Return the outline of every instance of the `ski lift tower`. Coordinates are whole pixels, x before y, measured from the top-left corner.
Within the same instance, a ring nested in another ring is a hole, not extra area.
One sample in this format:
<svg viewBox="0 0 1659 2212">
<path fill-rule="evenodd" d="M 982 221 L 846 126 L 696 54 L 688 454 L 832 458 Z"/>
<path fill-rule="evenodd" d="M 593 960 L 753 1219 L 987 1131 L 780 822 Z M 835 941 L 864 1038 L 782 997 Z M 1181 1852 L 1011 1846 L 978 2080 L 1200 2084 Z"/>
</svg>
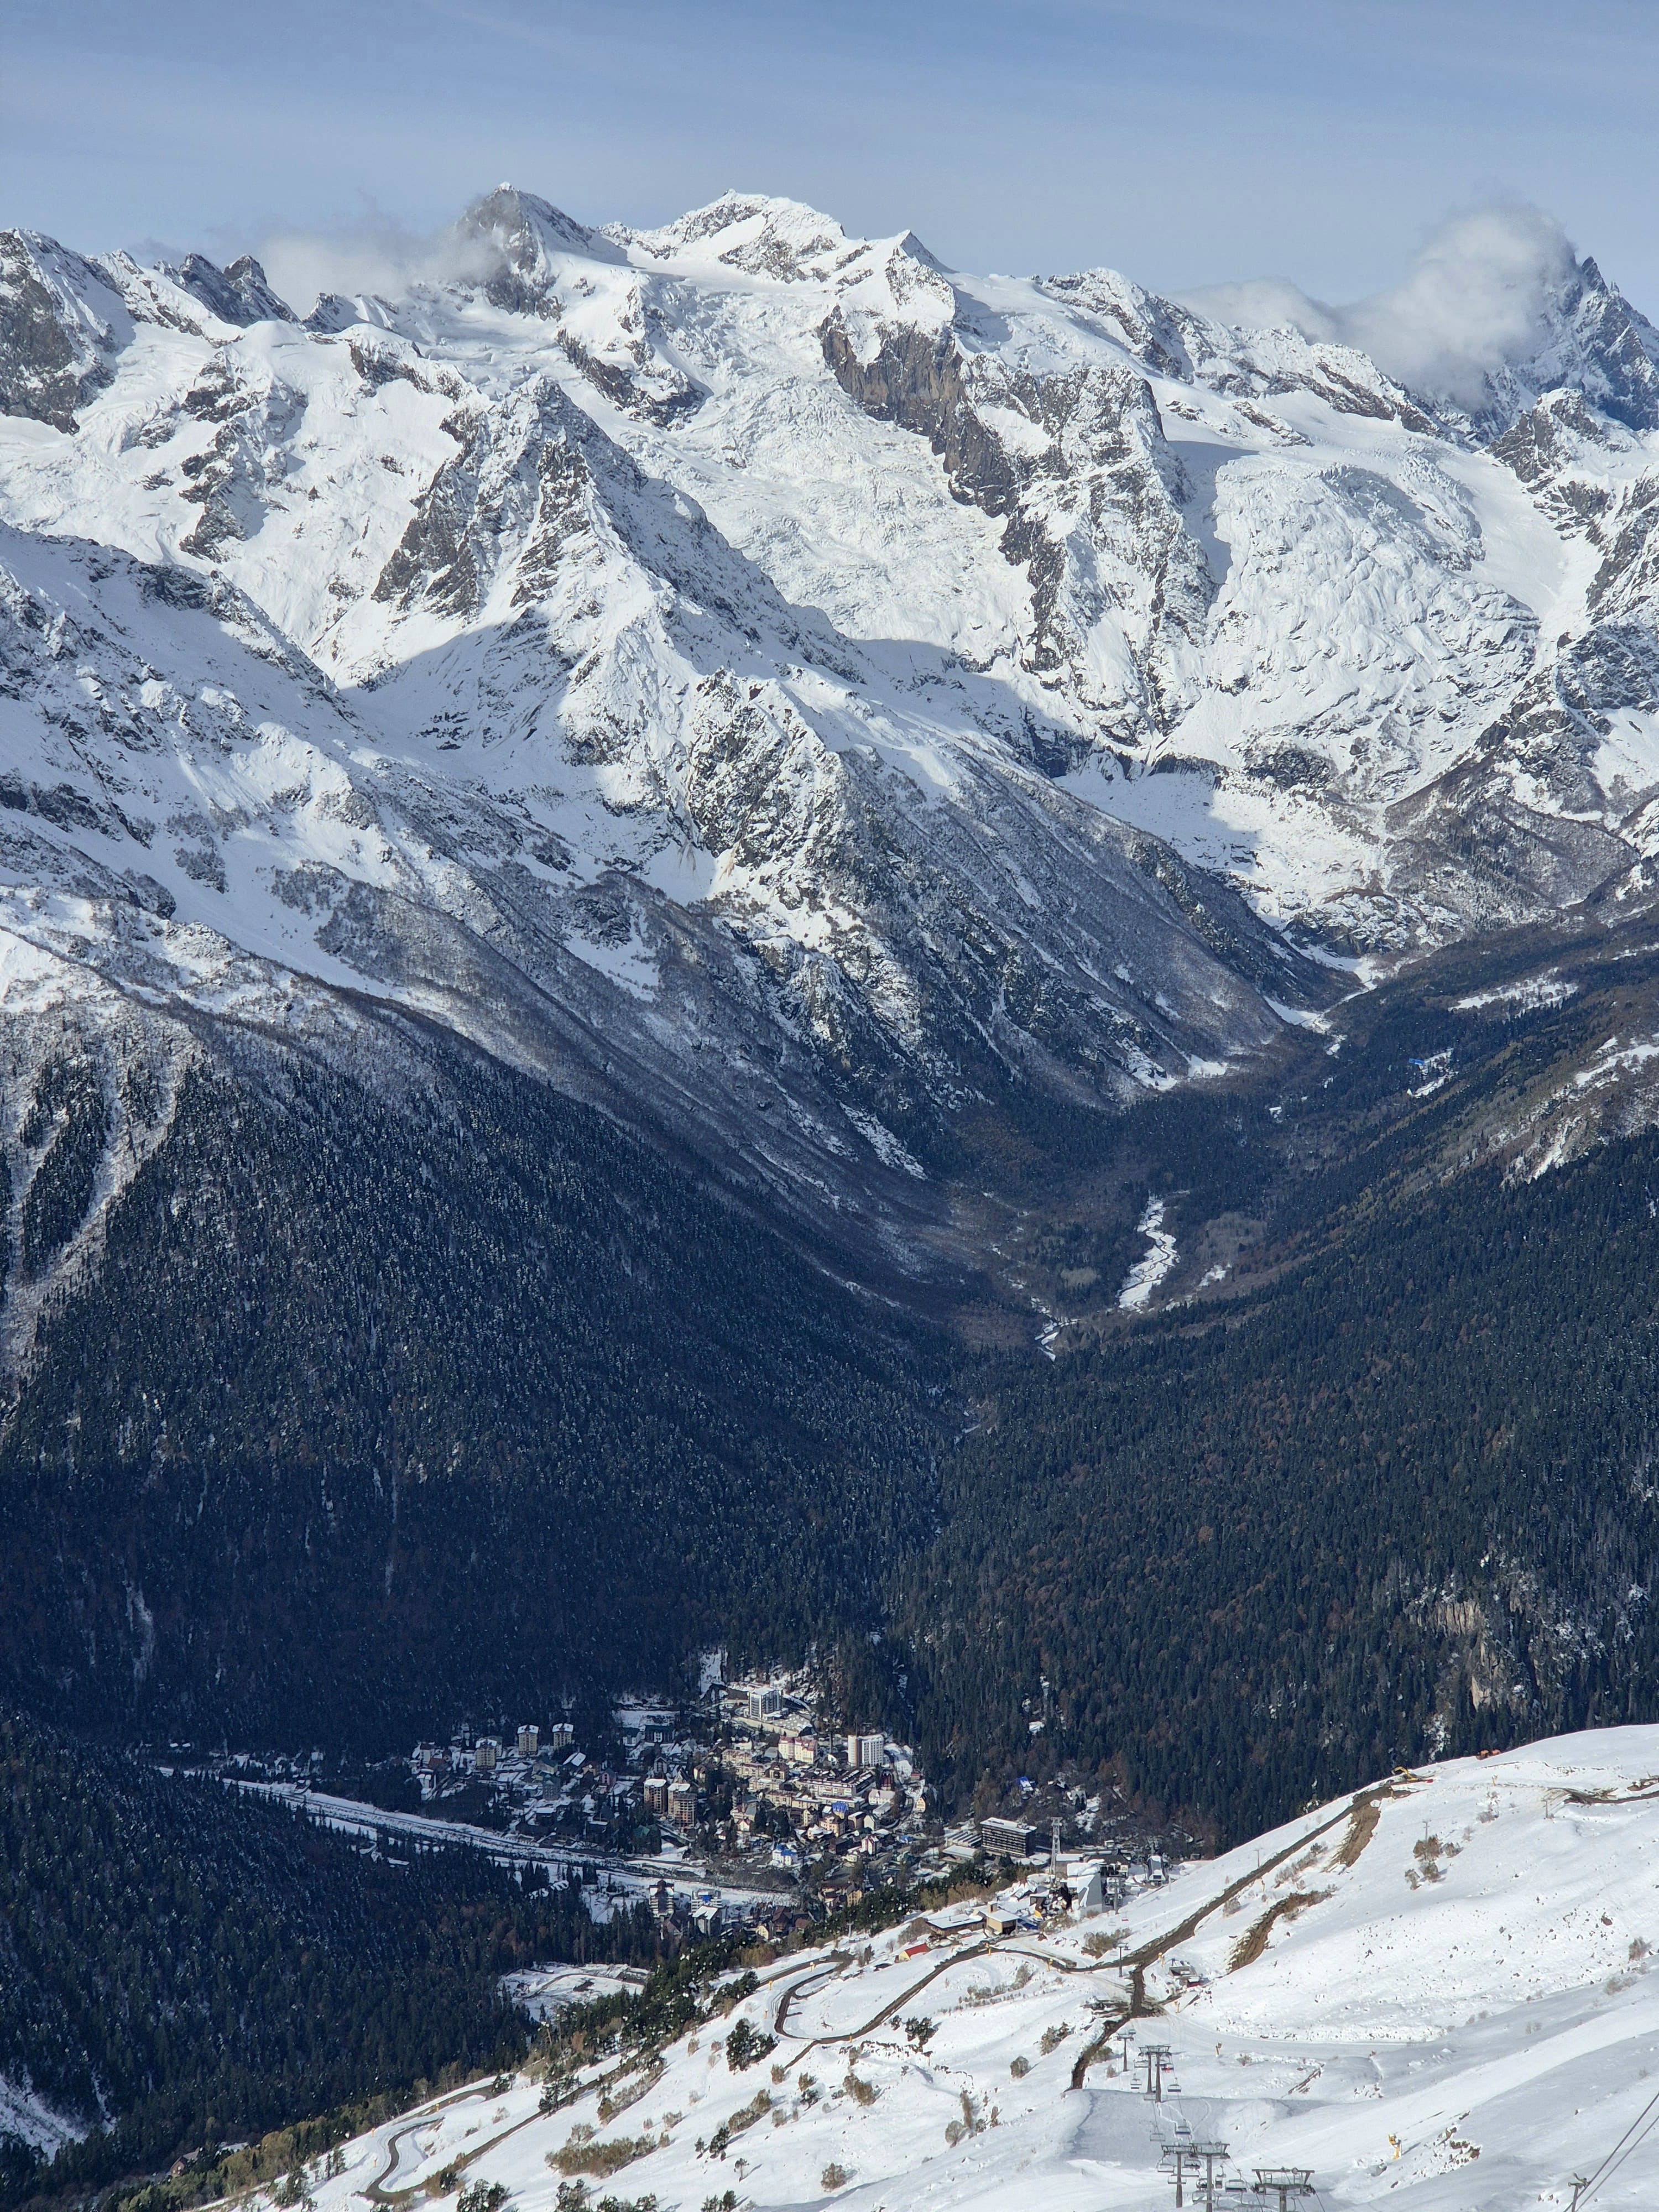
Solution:
<svg viewBox="0 0 1659 2212">
<path fill-rule="evenodd" d="M 1278 2212 L 1288 2212 L 1291 2201 L 1311 2197 L 1315 2193 L 1311 2169 L 1288 2168 L 1255 2169 L 1253 2193 L 1263 2198 L 1276 2195 L 1278 2199 Z"/>
<path fill-rule="evenodd" d="M 1175 2183 L 1175 2203 L 1177 2209 L 1184 2207 L 1183 2185 L 1188 2172 L 1196 2176 L 1200 2156 L 1195 2148 L 1187 2143 L 1179 2142 L 1164 2145 L 1160 2163 L 1164 2171 L 1172 2172 Z"/>
<path fill-rule="evenodd" d="M 1163 2099 L 1163 2078 L 1174 2056 L 1171 2047 L 1155 2044 L 1144 2046 L 1139 2055 L 1147 2063 L 1146 2093 L 1161 2105 Z"/>
<path fill-rule="evenodd" d="M 1218 2162 L 1225 2160 L 1229 2154 L 1228 2144 L 1212 2139 L 1194 2142 L 1188 2148 L 1188 2155 L 1196 2160 L 1201 2160 L 1206 2169 L 1200 2187 L 1206 2212 L 1214 2212 L 1217 2189 L 1216 2167 Z"/>
</svg>

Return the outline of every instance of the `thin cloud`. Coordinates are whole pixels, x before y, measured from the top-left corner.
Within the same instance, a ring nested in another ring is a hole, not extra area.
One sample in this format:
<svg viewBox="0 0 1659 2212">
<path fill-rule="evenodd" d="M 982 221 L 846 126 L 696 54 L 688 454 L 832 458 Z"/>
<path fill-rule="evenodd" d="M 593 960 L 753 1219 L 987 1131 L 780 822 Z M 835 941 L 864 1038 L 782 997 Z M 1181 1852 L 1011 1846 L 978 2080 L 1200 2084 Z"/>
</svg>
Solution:
<svg viewBox="0 0 1659 2212">
<path fill-rule="evenodd" d="M 266 237 L 258 254 L 276 292 L 303 315 L 325 294 L 337 293 L 349 297 L 372 294 L 396 300 L 418 283 L 439 283 L 484 273 L 490 252 L 479 240 L 463 240 L 453 225 L 430 234 L 411 229 L 375 209 L 357 222 L 313 231 L 283 231 Z"/>
<path fill-rule="evenodd" d="M 1284 280 L 1268 279 L 1212 288 L 1184 295 L 1187 305 L 1240 327 L 1293 327 L 1311 339 L 1334 339 L 1367 353 L 1386 374 L 1411 388 L 1472 407 L 1480 402 L 1488 374 L 1507 364 L 1523 362 L 1540 350 L 1553 313 L 1574 279 L 1577 265 L 1573 247 L 1559 223 L 1535 208 L 1507 204 L 1463 214 L 1447 222 L 1425 246 L 1400 284 L 1345 307 L 1321 303 Z"/>
</svg>

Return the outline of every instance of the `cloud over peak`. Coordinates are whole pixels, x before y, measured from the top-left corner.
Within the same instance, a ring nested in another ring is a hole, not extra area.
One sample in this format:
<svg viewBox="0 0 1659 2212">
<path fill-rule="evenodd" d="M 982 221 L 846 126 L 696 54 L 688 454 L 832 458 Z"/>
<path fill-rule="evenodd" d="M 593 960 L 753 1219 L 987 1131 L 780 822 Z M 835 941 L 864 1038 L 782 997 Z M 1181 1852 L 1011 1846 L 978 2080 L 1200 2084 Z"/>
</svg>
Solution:
<svg viewBox="0 0 1659 2212">
<path fill-rule="evenodd" d="M 1526 361 L 1539 350 L 1577 268 L 1573 249 L 1560 225 L 1535 208 L 1504 204 L 1463 214 L 1447 222 L 1430 239 L 1398 286 L 1343 307 L 1316 301 L 1284 279 L 1266 279 L 1210 288 L 1184 295 L 1185 303 L 1222 321 L 1246 327 L 1293 327 L 1310 338 L 1340 342 L 1367 353 L 1385 373 L 1404 385 L 1470 407 L 1480 404 L 1488 374 L 1507 364 Z"/>
<path fill-rule="evenodd" d="M 318 232 L 283 232 L 264 239 L 258 253 L 273 288 L 302 314 L 324 294 L 400 299 L 413 284 L 483 276 L 499 262 L 500 253 L 453 224 L 430 234 L 412 230 L 378 210 L 372 210 L 358 222 Z"/>
</svg>

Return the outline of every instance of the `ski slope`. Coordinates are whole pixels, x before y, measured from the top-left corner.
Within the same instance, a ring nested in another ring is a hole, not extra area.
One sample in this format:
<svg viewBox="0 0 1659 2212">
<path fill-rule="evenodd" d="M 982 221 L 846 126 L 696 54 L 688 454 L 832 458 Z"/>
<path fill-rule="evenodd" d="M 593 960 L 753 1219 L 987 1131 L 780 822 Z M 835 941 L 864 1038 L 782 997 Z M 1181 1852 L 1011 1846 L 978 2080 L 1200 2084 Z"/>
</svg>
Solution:
<svg viewBox="0 0 1659 2212">
<path fill-rule="evenodd" d="M 500 2181 L 521 2212 L 551 2211 L 586 2165 L 592 2195 L 696 2209 L 728 2189 L 757 2209 L 842 2203 L 871 2212 L 921 2212 L 932 2207 L 1152 2208 L 1175 2200 L 1168 2154 L 1178 2144 L 1225 2142 L 1217 2197 L 1237 2205 L 1261 2168 L 1309 2169 L 1321 2204 L 1477 2212 L 1569 2204 L 1571 2176 L 1592 2177 L 1628 2138 L 1583 2202 L 1605 2212 L 1659 2202 L 1659 1726 L 1559 1738 L 1489 1759 L 1450 1762 L 1358 1792 L 1111 1910 L 993 1936 L 958 1908 L 955 1933 L 915 1927 L 776 1962 L 741 2005 L 629 2071 L 590 2067 L 574 2101 L 542 2115 L 539 2081 L 520 2076 L 499 2095 L 481 2086 L 405 2116 L 350 2146 L 344 2175 L 317 2185 L 319 2208 L 419 2201 L 430 2179 L 459 2158 L 463 2181 Z M 721 2045 L 740 2019 L 777 2040 L 765 2059 L 733 2072 Z M 1146 2094 L 1149 2045 L 1170 2048 L 1161 2100 Z M 936 2023 L 923 2051 L 906 2035 L 911 2017 Z"/>
</svg>

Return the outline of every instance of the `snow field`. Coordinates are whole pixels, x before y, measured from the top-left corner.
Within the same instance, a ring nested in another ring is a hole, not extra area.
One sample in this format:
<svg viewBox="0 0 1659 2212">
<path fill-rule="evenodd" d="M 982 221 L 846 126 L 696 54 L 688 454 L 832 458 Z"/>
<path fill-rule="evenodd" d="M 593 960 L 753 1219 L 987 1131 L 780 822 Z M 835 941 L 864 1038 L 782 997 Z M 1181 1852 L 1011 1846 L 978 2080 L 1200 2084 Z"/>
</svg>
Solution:
<svg viewBox="0 0 1659 2212">
<path fill-rule="evenodd" d="M 1659 2089 L 1659 1728 L 1628 1728 L 1557 1740 L 1492 1759 L 1449 1762 L 1320 1810 L 1101 1916 L 995 1940 L 966 1929 L 910 1958 L 907 1929 L 777 1962 L 752 1997 L 661 2053 L 661 2071 L 615 2082 L 608 2120 L 599 2117 L 601 2069 L 565 2110 L 539 2115 L 538 2084 L 520 2080 L 501 2098 L 474 2091 L 432 2112 L 412 2140 L 407 2117 L 353 2148 L 348 2176 L 319 2185 L 319 2203 L 343 2205 L 385 2167 L 391 2137 L 404 2134 L 392 2192 L 466 2156 L 465 2178 L 500 2180 L 525 2212 L 554 2205 L 562 2170 L 582 2162 L 584 2140 L 647 2145 L 592 2191 L 693 2209 L 728 2187 L 758 2208 L 841 2203 L 898 2212 L 938 2205 L 1154 2207 L 1173 2199 L 1158 2157 L 1182 2130 L 1230 2143 L 1232 2172 L 1279 2164 L 1311 2166 L 1322 2203 L 1483 2212 L 1567 2203 L 1571 2173 L 1589 2173 Z M 1070 2085 L 1099 2020 L 1122 2013 L 1127 1977 L 1085 1941 L 1121 1929 L 1158 2012 L 1131 2022 L 1130 2053 L 1162 2042 L 1176 2053 L 1161 2106 L 1117 2066 L 1122 2038 Z M 1652 2204 L 1659 2154 L 1639 2143 L 1589 2201 L 1606 2207 Z M 779 2041 L 764 2060 L 734 2074 L 719 2045 L 739 2017 Z M 923 2051 L 906 2038 L 911 2016 L 935 2022 Z M 723 2159 L 706 2148 L 723 2123 L 732 2130 Z"/>
</svg>

